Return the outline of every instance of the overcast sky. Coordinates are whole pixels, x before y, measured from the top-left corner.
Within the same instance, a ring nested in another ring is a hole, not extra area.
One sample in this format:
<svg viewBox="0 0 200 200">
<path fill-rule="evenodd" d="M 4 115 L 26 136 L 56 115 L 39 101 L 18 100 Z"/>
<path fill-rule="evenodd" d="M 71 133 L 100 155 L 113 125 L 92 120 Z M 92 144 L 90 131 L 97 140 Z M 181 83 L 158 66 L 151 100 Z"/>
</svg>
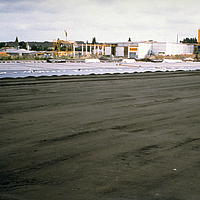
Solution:
<svg viewBox="0 0 200 200">
<path fill-rule="evenodd" d="M 180 41 L 186 37 L 198 37 L 197 33 L 200 26 L 200 0 L 0 0 L 0 41 L 14 41 L 17 35 L 20 41 L 51 41 L 58 38 L 66 40 L 64 30 L 68 31 L 68 40 L 78 40 L 91 42 L 93 37 L 96 37 L 97 42 L 126 42 L 130 36 L 132 41 L 139 41 L 150 40 L 172 42 L 177 42 L 177 33 Z"/>
</svg>

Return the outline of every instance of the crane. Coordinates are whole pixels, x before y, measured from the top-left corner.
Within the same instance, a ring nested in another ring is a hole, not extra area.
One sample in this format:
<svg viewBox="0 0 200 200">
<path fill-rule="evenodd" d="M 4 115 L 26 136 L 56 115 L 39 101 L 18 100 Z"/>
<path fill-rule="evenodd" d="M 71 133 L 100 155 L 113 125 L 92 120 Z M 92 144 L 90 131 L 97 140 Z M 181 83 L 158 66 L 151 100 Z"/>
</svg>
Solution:
<svg viewBox="0 0 200 200">
<path fill-rule="evenodd" d="M 70 52 L 68 52 L 69 46 L 72 52 L 73 50 L 77 45 L 77 43 L 75 41 L 67 40 L 67 35 L 68 35 L 66 30 L 64 30 L 66 38 L 66 40 L 62 40 L 58 38 L 59 39 L 54 39 L 53 42 L 54 51 L 56 51 L 55 55 L 56 54 L 67 55 L 69 53 L 70 55 Z M 61 53 L 61 47 L 64 46 L 66 47 L 65 53 Z"/>
</svg>

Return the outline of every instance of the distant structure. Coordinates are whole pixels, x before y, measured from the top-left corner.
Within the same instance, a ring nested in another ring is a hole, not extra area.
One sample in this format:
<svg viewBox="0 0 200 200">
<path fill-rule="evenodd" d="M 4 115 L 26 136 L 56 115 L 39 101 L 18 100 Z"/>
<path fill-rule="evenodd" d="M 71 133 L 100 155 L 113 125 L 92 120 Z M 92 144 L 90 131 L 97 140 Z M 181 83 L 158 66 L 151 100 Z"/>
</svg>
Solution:
<svg viewBox="0 0 200 200">
<path fill-rule="evenodd" d="M 53 42 L 47 42 L 49 41 L 42 42 L 38 42 L 34 41 L 36 42 L 27 42 L 27 46 L 29 46 L 30 50 L 34 50 L 43 51 L 53 50 L 54 49 L 53 44 Z"/>
<path fill-rule="evenodd" d="M 198 31 L 198 43 L 200 46 L 200 28 Z"/>
<path fill-rule="evenodd" d="M 41 55 L 45 54 L 50 54 L 56 57 L 86 57 L 84 58 L 90 57 L 91 54 L 99 56 L 100 55 L 111 56 L 135 59 L 140 59 L 148 57 L 156 56 L 160 55 L 162 56 L 185 55 L 200 54 L 200 29 L 198 29 L 198 44 L 195 40 L 195 43 L 188 43 L 178 42 L 178 33 L 177 36 L 177 42 L 172 43 L 168 42 L 159 42 L 151 40 L 147 41 L 132 41 L 130 37 L 127 42 L 107 42 L 101 43 L 97 42 L 94 36 L 91 43 L 80 41 L 72 41 L 67 39 L 68 35 L 67 31 L 64 29 L 66 40 L 55 39 L 51 42 L 46 41 L 44 42 L 20 42 L 17 36 L 14 42 L 6 42 L 3 50 L 10 48 L 19 49 L 25 48 L 21 44 L 26 44 L 26 50 L 37 51 L 42 54 Z"/>
<path fill-rule="evenodd" d="M 160 42 L 154 41 L 150 40 L 152 41 L 133 42 L 129 42 L 105 43 L 105 55 L 111 55 L 111 54 L 118 57 L 133 58 L 137 58 L 141 59 L 142 58 L 160 55 L 166 56 L 179 55 L 184 55 L 193 54 L 194 52 L 194 44 L 173 43 L 165 42 Z"/>
<path fill-rule="evenodd" d="M 66 42 L 67 41 L 67 37 L 68 35 L 66 30 L 64 30 L 66 38 Z"/>
<path fill-rule="evenodd" d="M 17 36 L 15 42 L 15 43 L 19 43 L 19 40 Z"/>
</svg>

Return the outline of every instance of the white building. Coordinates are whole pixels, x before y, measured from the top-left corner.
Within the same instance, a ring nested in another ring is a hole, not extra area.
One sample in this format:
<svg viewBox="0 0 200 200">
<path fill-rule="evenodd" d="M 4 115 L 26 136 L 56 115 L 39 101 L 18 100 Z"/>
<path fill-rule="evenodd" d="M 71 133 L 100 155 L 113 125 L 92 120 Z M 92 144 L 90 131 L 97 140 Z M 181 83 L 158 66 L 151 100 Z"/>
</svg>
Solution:
<svg viewBox="0 0 200 200">
<path fill-rule="evenodd" d="M 12 56 L 17 56 L 21 57 L 27 55 L 32 55 L 38 53 L 37 51 L 31 51 L 24 49 L 6 49 L 6 53 Z"/>
<path fill-rule="evenodd" d="M 159 42 L 147 41 L 149 42 L 130 42 L 120 43 L 106 44 L 105 49 L 105 55 L 110 55 L 112 54 L 119 57 L 136 58 L 144 58 L 149 55 L 176 55 L 189 54 L 193 54 L 194 52 L 194 45 L 192 44 L 175 43 Z"/>
</svg>

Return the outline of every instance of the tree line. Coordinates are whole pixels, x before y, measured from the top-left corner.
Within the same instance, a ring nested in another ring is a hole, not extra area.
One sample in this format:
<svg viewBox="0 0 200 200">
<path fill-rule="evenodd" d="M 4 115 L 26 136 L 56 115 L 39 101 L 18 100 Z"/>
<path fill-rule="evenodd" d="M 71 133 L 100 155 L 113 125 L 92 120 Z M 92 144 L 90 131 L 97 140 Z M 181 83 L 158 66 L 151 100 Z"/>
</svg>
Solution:
<svg viewBox="0 0 200 200">
<path fill-rule="evenodd" d="M 196 36 L 195 38 L 184 38 L 182 42 L 181 40 L 180 42 L 185 43 L 198 43 Z"/>
</svg>

